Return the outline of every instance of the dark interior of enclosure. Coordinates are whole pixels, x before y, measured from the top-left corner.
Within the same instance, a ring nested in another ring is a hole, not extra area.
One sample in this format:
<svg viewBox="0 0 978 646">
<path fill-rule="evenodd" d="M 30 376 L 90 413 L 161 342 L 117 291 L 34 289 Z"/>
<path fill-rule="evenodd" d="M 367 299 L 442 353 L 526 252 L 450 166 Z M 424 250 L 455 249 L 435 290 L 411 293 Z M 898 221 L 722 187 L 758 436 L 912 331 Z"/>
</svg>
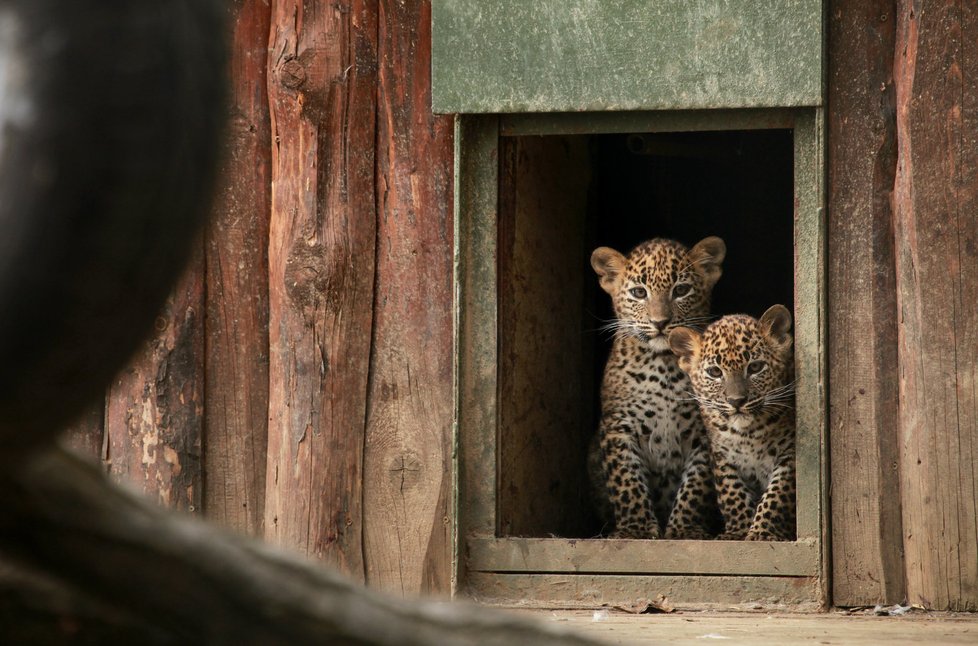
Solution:
<svg viewBox="0 0 978 646">
<path fill-rule="evenodd" d="M 588 261 L 593 248 L 609 245 L 625 253 L 649 237 L 671 237 L 690 245 L 707 236 L 718 235 L 726 241 L 728 251 L 721 280 L 714 291 L 714 315 L 741 312 L 757 316 L 775 302 L 793 306 L 793 139 L 791 130 L 756 130 L 626 134 L 503 137 L 500 147 L 499 226 L 499 448 L 497 505 L 498 531 L 501 536 L 592 537 L 601 531 L 592 513 L 584 464 L 587 444 L 596 427 L 599 410 L 598 389 L 610 339 L 598 330 L 612 315 L 608 296 L 600 288 Z"/>
</svg>

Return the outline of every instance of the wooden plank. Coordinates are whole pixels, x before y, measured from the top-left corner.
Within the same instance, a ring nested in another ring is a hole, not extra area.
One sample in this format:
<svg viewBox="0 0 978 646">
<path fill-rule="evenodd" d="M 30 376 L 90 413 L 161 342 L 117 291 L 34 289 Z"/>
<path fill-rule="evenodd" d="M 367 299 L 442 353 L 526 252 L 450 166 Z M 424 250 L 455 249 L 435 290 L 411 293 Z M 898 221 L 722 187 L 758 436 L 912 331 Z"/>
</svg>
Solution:
<svg viewBox="0 0 978 646">
<path fill-rule="evenodd" d="M 569 575 L 565 574 L 508 574 L 473 572 L 467 577 L 464 594 L 482 603 L 511 606 L 556 608 L 597 607 L 604 605 L 632 604 L 641 599 L 650 600 L 663 595 L 673 607 L 693 607 L 700 610 L 712 607 L 728 607 L 733 604 L 762 605 L 790 605 L 799 609 L 817 610 L 818 606 L 811 601 L 817 597 L 818 579 L 803 577 L 684 576 Z"/>
<path fill-rule="evenodd" d="M 377 239 L 376 311 L 363 477 L 364 537 L 368 584 L 402 594 L 450 592 L 452 540 L 449 516 L 453 494 L 452 463 L 452 293 L 453 240 L 452 209 L 452 119 L 432 115 L 430 108 L 430 6 L 427 0 L 403 1 L 380 0 L 377 156 Z"/>
<path fill-rule="evenodd" d="M 824 318 L 825 284 L 824 190 L 823 186 L 824 156 L 823 114 L 820 109 L 799 114 L 794 135 L 795 212 L 794 217 L 794 342 L 796 388 L 797 496 L 797 528 L 799 538 L 821 540 L 823 523 L 822 510 L 826 414 L 825 391 L 825 323 Z"/>
<path fill-rule="evenodd" d="M 188 512 L 199 512 L 202 500 L 201 445 L 203 410 L 203 296 L 204 288 L 202 251 L 198 248 L 188 269 L 167 300 L 155 323 L 155 336 L 144 342 L 141 350 L 116 378 L 109 391 L 105 415 L 105 430 L 108 440 L 104 456 L 109 472 L 118 480 L 130 484 L 164 506 Z"/>
<path fill-rule="evenodd" d="M 817 106 L 822 101 L 822 0 L 727 0 L 722 3 L 680 0 L 605 3 L 582 0 L 486 0 L 476 3 L 460 0 L 442 0 L 435 5 L 432 72 L 435 112 L 475 113 L 676 109 L 790 106 Z"/>
<path fill-rule="evenodd" d="M 362 497 L 364 428 L 373 307 L 375 223 L 374 158 L 376 59 L 376 4 L 356 0 L 339 2 L 283 0 L 272 4 L 268 82 L 272 127 L 272 180 L 269 264 L 269 425 L 265 536 L 271 542 L 295 548 L 321 559 L 354 578 L 363 579 Z"/>
<path fill-rule="evenodd" d="M 816 576 L 819 572 L 819 546 L 817 541 L 800 541 L 792 543 L 727 541 L 647 541 L 602 539 L 592 540 L 507 538 L 469 539 L 467 568 L 472 571 L 521 572 L 540 573 L 544 572 L 638 574 L 700 574 L 725 575 Z"/>
<path fill-rule="evenodd" d="M 978 413 L 978 264 L 975 259 L 978 242 L 978 174 L 978 50 L 978 8 L 975 4 L 939 0 L 899 1 L 895 71 L 899 161 L 895 192 L 897 304 L 899 311 L 901 486 L 908 600 L 935 609 L 978 610 Z"/>
<path fill-rule="evenodd" d="M 829 419 L 832 473 L 832 603 L 845 606 L 900 603 L 905 596 L 896 430 L 898 409 L 897 319 L 891 200 L 897 161 L 893 69 L 895 38 L 895 0 L 833 0 L 829 8 L 828 215 L 828 307 Z"/>
<path fill-rule="evenodd" d="M 454 302 L 456 336 L 454 340 L 456 355 L 454 394 L 456 413 L 457 473 L 458 487 L 457 538 L 473 535 L 493 535 L 496 530 L 496 470 L 498 411 L 497 279 L 498 219 L 498 158 L 499 150 L 498 119 L 493 116 L 457 117 L 455 133 L 455 225 L 456 257 L 455 272 L 456 292 Z M 455 558 L 456 567 L 464 569 L 464 563 Z"/>
<path fill-rule="evenodd" d="M 205 432 L 204 457 L 205 473 L 204 504 L 207 517 L 226 527 L 259 536 L 263 529 L 268 411 L 268 243 L 271 140 L 266 85 L 266 75 L 270 6 L 258 0 L 234 3 L 231 24 L 230 116 L 217 195 L 206 237 L 207 306 L 206 329 Z"/>
<path fill-rule="evenodd" d="M 794 126 L 798 111 L 784 108 L 770 108 L 751 110 L 694 110 L 627 112 L 516 114 L 500 115 L 500 134 L 506 136 L 572 134 L 640 133 L 698 131 L 770 129 L 789 129 Z"/>
<path fill-rule="evenodd" d="M 829 584 L 829 562 L 825 537 L 828 520 L 827 437 L 827 409 L 826 322 L 825 313 L 826 291 L 825 276 L 826 260 L 825 209 L 825 118 L 823 108 L 799 112 L 794 133 L 794 330 L 796 431 L 797 537 L 817 543 L 818 574 L 817 601 L 823 606 L 828 604 Z"/>
<path fill-rule="evenodd" d="M 504 176 L 500 178 L 499 271 L 499 378 L 498 529 L 501 535 L 590 537 L 596 532 L 587 523 L 590 504 L 584 453 L 594 429 L 592 358 L 586 351 L 587 338 L 583 332 L 585 283 L 594 279 L 586 264 L 589 255 L 584 236 L 591 178 L 590 155 L 587 138 L 559 136 L 505 139 Z"/>
</svg>

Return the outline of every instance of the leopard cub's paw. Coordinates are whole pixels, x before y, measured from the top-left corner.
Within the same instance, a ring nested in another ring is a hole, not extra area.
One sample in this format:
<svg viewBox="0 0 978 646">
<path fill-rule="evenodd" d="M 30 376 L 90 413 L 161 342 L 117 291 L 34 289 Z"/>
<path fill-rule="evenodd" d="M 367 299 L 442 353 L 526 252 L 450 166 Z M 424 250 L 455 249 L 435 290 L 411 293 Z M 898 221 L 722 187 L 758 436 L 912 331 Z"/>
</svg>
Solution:
<svg viewBox="0 0 978 646">
<path fill-rule="evenodd" d="M 779 541 L 783 539 L 772 532 L 764 529 L 753 529 L 749 531 L 743 539 L 747 541 Z"/>
<path fill-rule="evenodd" d="M 715 539 L 716 540 L 736 541 L 745 540 L 746 532 L 742 531 L 731 531 L 729 532 L 724 532 L 718 535 Z"/>
<path fill-rule="evenodd" d="M 624 527 L 626 528 L 617 529 L 610 534 L 607 538 L 618 539 L 658 539 L 662 536 L 658 527 L 652 528 Z"/>
<path fill-rule="evenodd" d="M 668 527 L 663 538 L 673 540 L 708 540 L 714 537 L 701 527 L 695 526 L 682 528 Z"/>
</svg>

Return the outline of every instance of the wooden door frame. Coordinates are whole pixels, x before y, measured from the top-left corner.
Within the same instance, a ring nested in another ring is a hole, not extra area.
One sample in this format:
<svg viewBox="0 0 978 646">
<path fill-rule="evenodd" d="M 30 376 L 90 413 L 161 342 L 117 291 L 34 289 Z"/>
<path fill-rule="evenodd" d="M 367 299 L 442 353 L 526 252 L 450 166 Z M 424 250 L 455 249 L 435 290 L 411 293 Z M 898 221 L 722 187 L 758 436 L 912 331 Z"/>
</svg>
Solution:
<svg viewBox="0 0 978 646">
<path fill-rule="evenodd" d="M 454 592 L 505 603 L 518 602 L 546 605 L 589 605 L 649 595 L 649 591 L 666 591 L 674 602 L 700 604 L 773 602 L 823 606 L 827 600 L 827 447 L 825 274 L 824 111 L 820 108 L 497 115 L 460 115 L 456 117 L 455 157 L 455 411 Z M 797 392 L 798 541 L 784 543 L 538 538 L 497 537 L 496 510 L 498 301 L 497 284 L 498 137 L 511 136 L 766 129 L 792 129 L 794 145 L 795 344 Z"/>
</svg>

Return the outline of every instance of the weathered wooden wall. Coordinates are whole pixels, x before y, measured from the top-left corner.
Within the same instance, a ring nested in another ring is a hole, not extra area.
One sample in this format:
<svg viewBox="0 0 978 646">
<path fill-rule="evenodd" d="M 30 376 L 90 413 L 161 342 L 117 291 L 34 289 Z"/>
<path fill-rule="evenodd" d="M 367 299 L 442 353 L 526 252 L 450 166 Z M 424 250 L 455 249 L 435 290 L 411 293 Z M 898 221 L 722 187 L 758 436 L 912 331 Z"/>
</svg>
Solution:
<svg viewBox="0 0 978 646">
<path fill-rule="evenodd" d="M 230 2 L 231 92 L 222 181 L 197 259 L 157 320 L 158 334 L 115 380 L 103 406 L 95 406 L 69 430 L 68 443 L 103 460 L 108 470 L 171 507 L 202 514 L 220 524 L 305 552 L 362 581 L 403 594 L 447 594 L 451 586 L 452 258 L 452 119 L 430 112 L 430 7 L 428 1 L 350 0 L 340 1 L 240 0 Z"/>
<path fill-rule="evenodd" d="M 224 179 L 200 255 L 158 321 L 159 334 L 112 385 L 106 399 L 73 427 L 69 440 L 165 503 L 304 551 L 372 585 L 405 594 L 451 589 L 452 323 L 452 120 L 430 112 L 430 0 L 239 0 L 228 4 L 233 20 L 232 94 Z M 828 256 L 833 595 L 838 606 L 910 601 L 937 608 L 978 608 L 978 407 L 975 379 L 978 368 L 978 217 L 978 109 L 976 105 L 978 17 L 974 4 L 941 0 L 828 0 Z"/>
<path fill-rule="evenodd" d="M 841 606 L 908 601 L 935 608 L 978 610 L 978 397 L 975 386 L 978 369 L 978 216 L 978 89 L 978 9 L 974 4 L 937 0 L 856 2 L 841 0 L 829 3 L 829 239 L 832 490 L 833 601 Z"/>
</svg>

